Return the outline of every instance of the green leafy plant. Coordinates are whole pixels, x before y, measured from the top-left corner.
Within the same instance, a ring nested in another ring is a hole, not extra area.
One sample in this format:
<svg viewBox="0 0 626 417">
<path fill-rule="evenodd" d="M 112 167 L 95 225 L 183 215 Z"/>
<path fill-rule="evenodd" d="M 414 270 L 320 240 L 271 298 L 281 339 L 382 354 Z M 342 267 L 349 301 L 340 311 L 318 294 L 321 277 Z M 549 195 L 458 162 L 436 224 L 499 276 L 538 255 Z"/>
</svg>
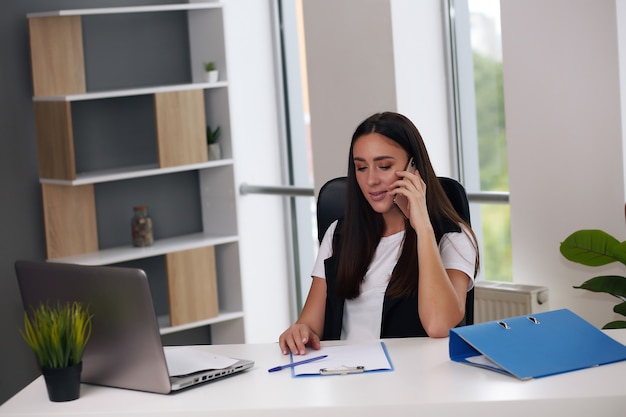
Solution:
<svg viewBox="0 0 626 417">
<path fill-rule="evenodd" d="M 217 143 L 218 140 L 221 132 L 221 130 L 219 126 L 214 130 L 212 130 L 211 126 L 207 126 L 206 133 L 207 139 L 207 143 L 209 144 L 213 144 Z"/>
<path fill-rule="evenodd" d="M 208 72 L 212 71 L 216 69 L 215 64 L 215 63 L 211 61 L 209 62 L 204 63 L 204 67 L 206 72 Z"/>
<path fill-rule="evenodd" d="M 36 307 L 32 307 L 30 313 L 24 312 L 24 330 L 20 332 L 34 353 L 40 366 L 44 368 L 61 368 L 78 364 L 82 359 L 82 355 L 91 335 L 92 327 L 92 316 L 87 308 L 78 302 L 64 304 L 58 303 L 53 307 L 43 303 Z"/>
<path fill-rule="evenodd" d="M 560 245 L 560 252 L 566 259 L 583 265 L 595 267 L 602 266 L 615 262 L 619 262 L 626 266 L 626 241 L 622 242 L 602 230 L 579 230 L 567 237 Z M 604 276 L 597 276 L 586 281 L 579 286 L 573 287 L 594 292 L 601 292 L 610 294 L 622 301 L 613 308 L 614 313 L 626 316 L 626 276 L 606 275 Z M 626 321 L 618 320 L 607 323 L 603 329 L 626 328 Z"/>
</svg>

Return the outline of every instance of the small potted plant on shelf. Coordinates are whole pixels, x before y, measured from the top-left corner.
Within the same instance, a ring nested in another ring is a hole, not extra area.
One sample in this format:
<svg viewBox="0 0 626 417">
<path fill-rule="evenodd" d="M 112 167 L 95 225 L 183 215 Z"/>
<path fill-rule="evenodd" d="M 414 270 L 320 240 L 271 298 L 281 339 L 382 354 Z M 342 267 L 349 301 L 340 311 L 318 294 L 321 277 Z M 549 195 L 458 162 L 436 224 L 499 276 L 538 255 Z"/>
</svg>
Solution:
<svg viewBox="0 0 626 417">
<path fill-rule="evenodd" d="M 213 83 L 217 82 L 219 77 L 219 72 L 216 67 L 214 62 L 210 61 L 204 64 L 205 74 L 205 78 L 206 82 Z"/>
<path fill-rule="evenodd" d="M 36 307 L 31 307 L 30 314 L 27 310 L 24 315 L 24 330 L 20 332 L 27 343 L 33 351 L 40 367 L 45 380 L 49 399 L 54 402 L 69 401 L 79 398 L 80 394 L 80 380 L 82 369 L 82 356 L 91 335 L 92 325 L 92 316 L 87 308 L 81 303 L 77 302 L 62 304 L 60 302 L 53 306 L 42 303 Z"/>
<path fill-rule="evenodd" d="M 209 160 L 216 160 L 221 159 L 221 149 L 220 145 L 218 141 L 221 131 L 219 125 L 214 131 L 209 124 L 206 129 L 207 142 L 208 148 L 208 154 Z"/>
<path fill-rule="evenodd" d="M 602 230 L 578 230 L 566 238 L 560 245 L 560 252 L 566 259 L 586 266 L 597 267 L 615 262 L 619 262 L 626 266 L 626 241 L 622 242 Z M 612 309 L 616 313 L 626 316 L 626 277 L 614 275 L 605 275 L 592 278 L 573 288 L 583 289 L 594 292 L 603 292 L 614 296 L 621 301 Z M 626 321 L 622 320 L 608 322 L 603 329 L 626 328 Z"/>
</svg>

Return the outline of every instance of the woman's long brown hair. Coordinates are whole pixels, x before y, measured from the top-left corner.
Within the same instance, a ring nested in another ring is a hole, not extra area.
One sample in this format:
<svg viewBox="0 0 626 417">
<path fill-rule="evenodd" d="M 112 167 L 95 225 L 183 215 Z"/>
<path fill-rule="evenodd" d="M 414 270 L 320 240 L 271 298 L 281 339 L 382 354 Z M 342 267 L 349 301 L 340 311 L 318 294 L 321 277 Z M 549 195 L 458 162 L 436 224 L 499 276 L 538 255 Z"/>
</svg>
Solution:
<svg viewBox="0 0 626 417">
<path fill-rule="evenodd" d="M 337 289 L 339 297 L 353 299 L 359 296 L 361 285 L 384 231 L 384 222 L 382 214 L 375 212 L 365 198 L 356 180 L 356 172 L 353 160 L 353 147 L 357 139 L 366 134 L 378 133 L 398 143 L 415 162 L 415 166 L 426 185 L 426 199 L 429 216 L 436 231 L 442 224 L 465 225 L 471 235 L 476 246 L 476 239 L 469 225 L 461 218 L 452 205 L 440 183 L 431 164 L 424 142 L 418 130 L 409 119 L 398 113 L 386 112 L 372 115 L 358 126 L 353 135 L 349 151 L 346 199 L 346 209 L 342 225 L 341 254 L 339 259 Z M 400 257 L 392 274 L 386 295 L 397 297 L 407 297 L 417 291 L 418 277 L 417 238 L 416 233 L 406 233 Z M 405 230 L 413 230 L 408 219 L 405 223 Z"/>
</svg>

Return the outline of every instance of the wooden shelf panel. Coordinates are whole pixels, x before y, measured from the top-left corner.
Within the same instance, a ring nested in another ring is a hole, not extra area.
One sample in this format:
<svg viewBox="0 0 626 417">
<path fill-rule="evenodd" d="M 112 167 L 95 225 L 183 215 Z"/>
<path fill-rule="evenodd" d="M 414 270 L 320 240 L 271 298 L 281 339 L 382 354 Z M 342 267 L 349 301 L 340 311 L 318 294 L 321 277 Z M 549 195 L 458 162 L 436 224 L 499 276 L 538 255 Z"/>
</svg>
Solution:
<svg viewBox="0 0 626 417">
<path fill-rule="evenodd" d="M 216 317 L 219 313 L 215 250 L 214 246 L 206 246 L 200 248 L 169 253 L 165 255 L 168 285 L 170 320 L 172 326 L 182 325 Z"/>
<path fill-rule="evenodd" d="M 85 265 L 105 265 L 118 263 L 141 259 L 156 256 L 161 256 L 168 253 L 199 248 L 209 246 L 216 246 L 236 242 L 238 241 L 238 235 L 225 235 L 221 236 L 202 233 L 197 233 L 188 235 L 156 240 L 153 246 L 145 247 L 134 247 L 130 245 L 106 249 L 85 254 L 47 259 L 51 262 L 70 263 Z"/>
<path fill-rule="evenodd" d="M 74 139 L 72 128 L 71 103 L 55 102 L 57 103 L 34 103 L 37 138 L 39 172 L 40 176 L 55 178 L 76 178 Z"/>
<path fill-rule="evenodd" d="M 72 188 L 53 185 L 42 185 L 42 198 L 44 202 L 44 219 L 46 236 L 47 258 L 63 257 L 72 254 L 88 253 L 98 249 L 98 234 L 96 224 L 96 211 L 93 185 L 86 185 Z"/>
<path fill-rule="evenodd" d="M 208 169 L 218 167 L 233 165 L 234 161 L 231 159 L 221 159 L 201 163 L 162 168 L 158 168 L 157 164 L 122 168 L 81 174 L 77 174 L 75 180 L 66 180 L 50 178 L 40 178 L 40 184 L 51 184 L 69 186 L 75 186 L 108 182 L 168 174 L 179 172 Z"/>
<path fill-rule="evenodd" d="M 27 18 L 33 18 L 57 16 L 70 16 L 91 15 L 114 14 L 136 13 L 177 11 L 196 10 L 218 8 L 222 8 L 222 3 L 216 2 L 198 2 L 194 3 L 188 3 L 161 5 L 150 5 L 144 6 L 122 7 L 96 8 L 59 10 L 46 12 L 36 12 L 27 14 Z"/>
<path fill-rule="evenodd" d="M 174 92 L 194 90 L 203 90 L 215 88 L 223 88 L 228 86 L 227 81 L 220 81 L 213 83 L 200 82 L 196 83 L 180 84 L 125 89 L 91 92 L 87 92 L 78 94 L 56 95 L 37 95 L 33 97 L 34 101 L 70 102 L 79 101 L 101 99 L 127 97 L 141 95 L 148 95 L 160 93 Z"/>
<path fill-rule="evenodd" d="M 29 34 L 34 95 L 51 95 L 63 93 L 84 93 L 86 89 L 84 62 L 84 55 L 82 39 L 82 27 L 80 17 L 69 17 L 29 19 Z M 56 42 L 49 42 L 53 38 Z"/>
<path fill-rule="evenodd" d="M 206 126 L 204 104 L 204 97 L 201 90 L 191 90 L 160 93 L 154 94 L 154 101 L 156 124 L 159 167 L 170 167 L 204 162 L 208 160 L 208 153 L 206 141 Z"/>
</svg>

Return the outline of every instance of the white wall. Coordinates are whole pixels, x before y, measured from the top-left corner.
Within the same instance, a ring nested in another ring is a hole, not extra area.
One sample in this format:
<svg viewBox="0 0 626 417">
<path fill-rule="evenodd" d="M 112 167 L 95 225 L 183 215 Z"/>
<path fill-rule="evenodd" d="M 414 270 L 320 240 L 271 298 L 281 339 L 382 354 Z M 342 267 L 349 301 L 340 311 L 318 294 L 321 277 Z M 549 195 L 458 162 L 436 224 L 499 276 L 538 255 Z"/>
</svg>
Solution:
<svg viewBox="0 0 626 417">
<path fill-rule="evenodd" d="M 279 144 L 278 110 L 273 50 L 271 2 L 254 0 L 224 0 L 231 120 L 235 162 L 235 180 L 238 186 L 243 182 L 256 184 L 283 185 L 281 151 Z M 277 341 L 279 335 L 289 324 L 289 295 L 288 285 L 289 275 L 285 232 L 286 218 L 284 214 L 282 197 L 251 194 L 238 197 L 238 209 L 241 262 L 246 342 L 250 343 L 271 342 Z"/>
<path fill-rule="evenodd" d="M 444 38 L 444 18 L 442 1 L 391 0 L 393 44 L 394 52 L 393 63 L 395 71 L 397 106 L 397 111 L 409 117 L 421 132 L 436 173 L 441 176 L 457 176 L 452 166 L 450 121 L 447 84 L 446 40 Z"/>
<path fill-rule="evenodd" d="M 348 149 L 351 137 L 358 124 L 373 113 L 387 110 L 396 111 L 396 103 L 391 24 L 390 0 L 303 0 L 303 10 L 311 122 L 311 139 L 313 158 L 314 180 L 316 192 L 328 179 L 347 174 Z"/>
<path fill-rule="evenodd" d="M 583 228 L 603 229 L 624 241 L 624 186 L 617 20 L 615 1 L 577 0 L 501 1 L 505 102 L 509 164 L 514 281 L 522 283 L 546 285 L 550 288 L 550 308 L 568 307 L 598 326 L 618 317 L 611 312 L 616 299 L 604 294 L 594 294 L 571 288 L 594 276 L 609 273 L 625 273 L 616 266 L 602 269 L 583 267 L 565 260 L 560 254 L 559 245 L 570 233 Z"/>
<path fill-rule="evenodd" d="M 422 133 L 438 175 L 451 175 L 450 140 L 446 82 L 446 69 L 442 8 L 440 1 L 386 0 L 303 0 L 307 63 L 309 81 L 312 143 L 316 191 L 329 179 L 346 174 L 348 149 L 352 134 L 359 123 L 371 114 L 381 111 L 398 111 L 410 118 Z"/>
<path fill-rule="evenodd" d="M 623 72 L 626 67 L 626 0 L 617 0 L 616 3 L 617 23 L 618 29 L 618 40 L 619 62 L 620 72 Z M 622 147 L 623 154 L 622 159 L 624 167 L 624 178 L 626 179 L 626 158 L 626 135 L 622 131 Z M 620 75 L 620 97 L 626 97 L 626 77 Z M 621 105 L 621 116 L 622 126 L 626 126 L 626 105 Z M 625 195 L 626 193 L 626 180 L 625 182 Z"/>
</svg>

